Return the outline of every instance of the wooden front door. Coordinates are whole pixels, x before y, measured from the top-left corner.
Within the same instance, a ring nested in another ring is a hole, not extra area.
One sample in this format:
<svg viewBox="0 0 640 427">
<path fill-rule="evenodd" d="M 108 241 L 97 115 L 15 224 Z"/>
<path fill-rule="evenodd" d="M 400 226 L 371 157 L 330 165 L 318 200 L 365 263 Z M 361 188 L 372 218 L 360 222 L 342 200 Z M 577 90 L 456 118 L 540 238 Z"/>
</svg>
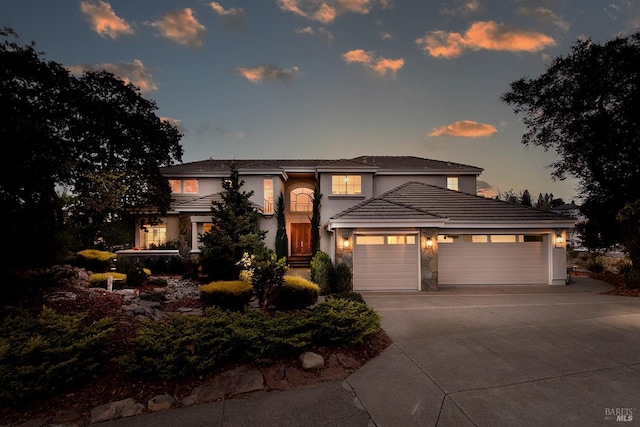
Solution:
<svg viewBox="0 0 640 427">
<path fill-rule="evenodd" d="M 311 223 L 292 223 L 291 226 L 291 256 L 310 255 L 311 253 Z"/>
</svg>

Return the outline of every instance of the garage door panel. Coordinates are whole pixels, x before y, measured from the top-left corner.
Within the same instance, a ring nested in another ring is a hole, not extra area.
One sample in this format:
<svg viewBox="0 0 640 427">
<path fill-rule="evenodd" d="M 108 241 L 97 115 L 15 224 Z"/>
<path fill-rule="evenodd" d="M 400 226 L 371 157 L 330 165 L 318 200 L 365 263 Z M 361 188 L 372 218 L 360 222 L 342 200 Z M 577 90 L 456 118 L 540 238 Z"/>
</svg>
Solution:
<svg viewBox="0 0 640 427">
<path fill-rule="evenodd" d="M 465 243 L 443 244 L 439 245 L 438 262 L 438 282 L 443 285 L 450 284 L 546 284 L 548 280 L 548 262 L 545 242 L 522 242 L 518 243 Z"/>
<path fill-rule="evenodd" d="M 373 290 L 418 290 L 419 267 L 418 260 L 418 239 L 415 239 L 416 243 L 410 244 L 387 244 L 386 235 L 383 244 L 357 244 L 357 239 L 354 248 L 354 290 L 358 291 Z"/>
</svg>

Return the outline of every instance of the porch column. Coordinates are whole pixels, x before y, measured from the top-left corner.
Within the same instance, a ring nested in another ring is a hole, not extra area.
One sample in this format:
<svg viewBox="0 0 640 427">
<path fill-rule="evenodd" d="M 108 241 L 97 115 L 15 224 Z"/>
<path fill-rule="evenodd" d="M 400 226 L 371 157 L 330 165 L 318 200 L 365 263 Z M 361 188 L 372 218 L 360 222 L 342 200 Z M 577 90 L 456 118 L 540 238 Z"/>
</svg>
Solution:
<svg viewBox="0 0 640 427">
<path fill-rule="evenodd" d="M 353 229 L 337 229 L 335 232 L 335 264 L 345 263 L 353 273 L 353 248 L 355 243 L 353 233 Z"/>
<path fill-rule="evenodd" d="M 437 243 L 438 231 L 436 228 L 424 228 L 420 230 L 420 249 L 421 291 L 438 291 L 438 241 Z"/>
</svg>

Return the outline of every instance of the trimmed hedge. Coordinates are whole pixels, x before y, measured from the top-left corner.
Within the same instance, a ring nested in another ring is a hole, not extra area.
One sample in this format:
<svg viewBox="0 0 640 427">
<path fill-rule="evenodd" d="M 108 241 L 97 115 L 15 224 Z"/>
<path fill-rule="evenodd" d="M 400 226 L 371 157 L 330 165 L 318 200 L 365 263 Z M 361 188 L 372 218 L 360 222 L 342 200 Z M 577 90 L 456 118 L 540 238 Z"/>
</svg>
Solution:
<svg viewBox="0 0 640 427">
<path fill-rule="evenodd" d="M 92 249 L 86 249 L 76 253 L 77 262 L 79 266 L 94 272 L 107 272 L 116 258 L 118 258 L 116 254 L 111 252 Z"/>
<path fill-rule="evenodd" d="M 90 276 L 89 281 L 89 287 L 100 287 L 106 289 L 107 285 L 108 277 L 113 275 L 114 280 L 126 281 L 128 275 L 121 273 L 97 273 Z"/>
<path fill-rule="evenodd" d="M 316 303 L 320 292 L 319 286 L 312 282 L 300 276 L 284 276 L 284 283 L 273 302 L 275 308 L 280 310 L 297 309 L 303 309 Z"/>
<path fill-rule="evenodd" d="M 200 298 L 203 304 L 209 306 L 215 306 L 227 310 L 242 310 L 250 302 L 253 292 L 251 284 L 245 281 L 238 280 L 236 281 L 217 281 L 201 286 L 199 290 Z"/>
<path fill-rule="evenodd" d="M 355 345 L 360 344 L 380 330 L 380 320 L 379 315 L 365 304 L 360 302 L 337 298 L 338 299 L 330 299 L 315 306 L 311 313 L 310 321 L 313 326 L 313 341 L 321 344 L 344 345 Z"/>
</svg>

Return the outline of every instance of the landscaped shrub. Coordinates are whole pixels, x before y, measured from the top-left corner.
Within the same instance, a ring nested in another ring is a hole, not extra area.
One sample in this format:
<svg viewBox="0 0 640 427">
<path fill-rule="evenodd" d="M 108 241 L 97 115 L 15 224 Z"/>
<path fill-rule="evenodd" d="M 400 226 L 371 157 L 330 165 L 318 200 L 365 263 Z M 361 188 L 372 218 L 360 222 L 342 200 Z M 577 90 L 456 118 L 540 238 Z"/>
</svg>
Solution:
<svg viewBox="0 0 640 427">
<path fill-rule="evenodd" d="M 122 283 L 127 280 L 127 276 L 122 273 L 118 273 L 112 272 L 114 273 L 97 273 L 90 276 L 89 281 L 89 287 L 98 287 L 102 288 L 107 289 L 108 280 L 109 276 L 112 276 L 114 280 L 114 284 L 118 282 Z"/>
<path fill-rule="evenodd" d="M 630 289 L 636 289 L 640 288 L 640 271 L 633 269 L 628 269 L 630 270 L 626 272 L 624 276 L 624 282 L 626 287 Z"/>
<path fill-rule="evenodd" d="M 230 327 L 232 341 L 236 349 L 236 357 L 246 361 L 260 365 L 270 364 L 282 357 L 298 353 L 306 349 L 311 345 L 312 331 L 307 317 L 280 312 L 268 313 L 253 310 L 235 314 Z"/>
<path fill-rule="evenodd" d="M 364 299 L 360 293 L 352 291 L 345 291 L 347 292 L 336 293 L 338 294 L 333 294 L 328 297 L 330 299 L 342 299 L 351 301 L 355 301 L 361 303 L 366 303 Z"/>
<path fill-rule="evenodd" d="M 86 249 L 76 253 L 77 264 L 81 267 L 94 272 L 106 272 L 109 270 L 117 256 L 115 253 L 93 249 Z"/>
<path fill-rule="evenodd" d="M 123 271 L 126 275 L 126 286 L 129 288 L 134 288 L 138 287 L 144 283 L 151 274 L 150 270 L 144 268 L 142 264 L 138 262 L 133 263 L 128 263 Z"/>
<path fill-rule="evenodd" d="M 632 263 L 627 259 L 622 259 L 617 262 L 616 267 L 619 274 L 625 275 L 628 273 L 632 270 Z"/>
<path fill-rule="evenodd" d="M 335 281 L 331 288 L 332 292 L 339 293 L 343 293 L 352 290 L 353 286 L 352 281 L 352 274 L 351 270 L 347 264 L 343 263 L 339 263 L 336 267 L 335 272 Z"/>
<path fill-rule="evenodd" d="M 376 312 L 363 303 L 342 299 L 330 299 L 315 306 L 310 315 L 310 319 L 313 329 L 313 343 L 340 345 L 355 345 L 361 343 L 379 331 L 380 327 L 380 318 Z"/>
<path fill-rule="evenodd" d="M 23 311 L 18 311 L 2 319 L 0 326 L 0 405 L 11 404 L 27 401 L 37 397 L 55 393 L 82 382 L 95 374 L 104 359 L 107 340 L 112 331 L 113 319 L 107 318 L 86 325 L 82 315 L 71 316 L 58 314 L 46 307 L 37 316 Z"/>
<path fill-rule="evenodd" d="M 316 303 L 319 295 L 320 289 L 316 284 L 300 276 L 284 276 L 284 283 L 273 302 L 274 307 L 279 310 L 300 309 L 308 307 Z"/>
<path fill-rule="evenodd" d="M 251 271 L 252 285 L 260 307 L 264 310 L 268 310 L 279 293 L 284 283 L 284 276 L 287 270 L 287 262 L 286 258 L 277 259 L 276 254 L 272 251 L 262 258 L 250 257 L 251 261 L 249 271 Z M 247 257 L 243 257 L 243 262 L 246 258 Z"/>
<path fill-rule="evenodd" d="M 332 291 L 331 287 L 335 280 L 335 268 L 331 259 L 327 253 L 318 250 L 312 259 L 310 267 L 310 273 L 311 281 L 317 284 L 320 288 L 321 294 L 324 295 L 331 293 Z"/>
<path fill-rule="evenodd" d="M 201 286 L 199 290 L 200 298 L 203 304 L 209 306 L 216 306 L 222 309 L 229 310 L 241 310 L 249 303 L 253 293 L 253 288 L 249 282 L 237 280 L 239 281 L 217 281 Z"/>
<path fill-rule="evenodd" d="M 188 316 L 173 314 L 163 321 L 146 321 L 141 327 L 134 341 L 135 347 L 134 351 L 120 360 L 127 372 L 138 375 L 156 379 L 173 380 L 209 371 L 220 364 L 227 362 L 234 349 L 234 344 L 229 333 L 228 327 L 230 320 L 227 312 L 218 309 L 210 308 L 205 311 L 205 316 Z"/>
<path fill-rule="evenodd" d="M 606 265 L 604 259 L 600 256 L 596 256 L 587 266 L 587 268 L 590 272 L 595 273 L 602 273 L 605 271 Z"/>
</svg>

